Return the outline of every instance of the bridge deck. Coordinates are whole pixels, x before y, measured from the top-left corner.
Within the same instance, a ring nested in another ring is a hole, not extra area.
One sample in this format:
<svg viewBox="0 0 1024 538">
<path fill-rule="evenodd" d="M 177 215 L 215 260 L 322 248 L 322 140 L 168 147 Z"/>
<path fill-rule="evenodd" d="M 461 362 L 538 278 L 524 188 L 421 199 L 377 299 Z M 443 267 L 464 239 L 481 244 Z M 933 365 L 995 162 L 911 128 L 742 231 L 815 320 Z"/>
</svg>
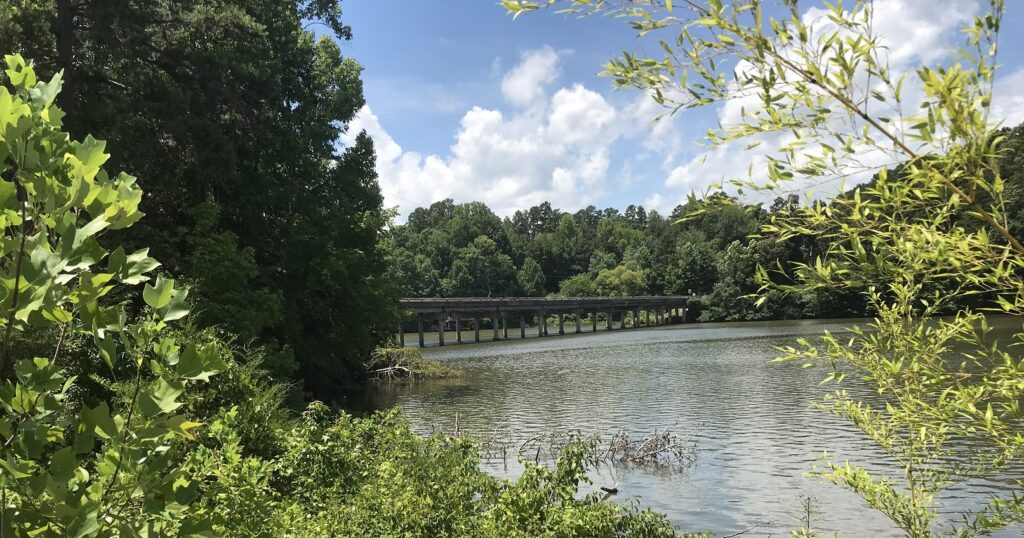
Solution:
<svg viewBox="0 0 1024 538">
<path fill-rule="evenodd" d="M 457 341 L 461 342 L 461 323 L 464 318 L 473 320 L 474 341 L 480 342 L 481 318 L 489 318 L 494 340 L 508 339 L 509 317 L 518 318 L 519 338 L 526 338 L 526 326 L 531 325 L 536 315 L 538 336 L 546 336 L 548 329 L 546 319 L 548 315 L 557 315 L 559 335 L 565 333 L 564 320 L 565 314 L 572 314 L 576 333 L 581 333 L 581 318 L 588 315 L 592 332 L 597 330 L 599 313 L 605 315 L 606 330 L 613 330 L 616 312 L 620 318 L 619 329 L 627 328 L 627 318 L 631 317 L 631 327 L 635 328 L 643 325 L 660 325 L 685 317 L 686 296 L 630 296 L 622 297 L 550 298 L 546 297 L 454 298 L 405 298 L 400 300 L 400 308 L 416 314 L 418 322 L 419 346 L 424 347 L 425 322 L 428 326 L 436 322 L 438 337 L 438 345 L 445 345 L 444 335 L 448 324 L 454 325 Z M 399 326 L 400 344 L 405 345 L 404 329 Z"/>
<path fill-rule="evenodd" d="M 550 313 L 557 311 L 592 310 L 602 310 L 612 308 L 619 310 L 648 307 L 667 307 L 672 308 L 684 306 L 687 298 L 683 296 L 632 296 L 628 297 L 597 297 L 575 298 L 521 297 L 477 298 L 405 298 L 400 300 L 401 307 L 412 310 L 417 313 L 468 312 L 494 313 L 496 309 L 500 311 L 527 311 L 543 310 Z"/>
</svg>

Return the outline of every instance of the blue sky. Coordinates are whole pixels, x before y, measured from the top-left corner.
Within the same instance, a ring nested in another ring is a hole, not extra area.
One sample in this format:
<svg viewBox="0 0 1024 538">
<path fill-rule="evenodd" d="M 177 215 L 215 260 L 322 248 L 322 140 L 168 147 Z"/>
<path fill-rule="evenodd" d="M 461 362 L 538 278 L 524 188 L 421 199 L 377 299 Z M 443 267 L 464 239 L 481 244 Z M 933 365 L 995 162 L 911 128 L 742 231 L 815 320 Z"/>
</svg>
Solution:
<svg viewBox="0 0 1024 538">
<path fill-rule="evenodd" d="M 762 155 L 729 147 L 711 150 L 701 145 L 702 135 L 730 112 L 722 106 L 684 112 L 654 125 L 650 121 L 662 111 L 639 91 L 614 90 L 610 81 L 596 75 L 604 63 L 624 49 L 644 51 L 651 44 L 639 41 L 624 21 L 605 17 L 577 18 L 543 11 L 513 20 L 492 0 L 389 1 L 345 0 L 344 19 L 353 28 L 354 40 L 343 44 L 343 51 L 362 63 L 366 106 L 351 126 L 349 137 L 363 128 L 376 140 L 379 173 L 386 206 L 397 206 L 402 216 L 417 207 L 448 197 L 460 202 L 482 200 L 502 216 L 548 199 L 557 207 L 571 211 L 589 205 L 623 209 L 631 203 L 667 211 L 692 191 L 743 172 Z M 875 0 L 878 28 L 908 67 L 940 57 L 957 44 L 958 28 L 981 7 L 977 0 Z M 1003 67 L 997 87 L 997 112 L 1014 124 L 1024 120 L 1024 41 L 1018 37 L 1024 29 L 1024 0 L 1009 0 L 999 56 Z M 805 2 L 805 11 L 815 9 L 814 2 Z"/>
</svg>

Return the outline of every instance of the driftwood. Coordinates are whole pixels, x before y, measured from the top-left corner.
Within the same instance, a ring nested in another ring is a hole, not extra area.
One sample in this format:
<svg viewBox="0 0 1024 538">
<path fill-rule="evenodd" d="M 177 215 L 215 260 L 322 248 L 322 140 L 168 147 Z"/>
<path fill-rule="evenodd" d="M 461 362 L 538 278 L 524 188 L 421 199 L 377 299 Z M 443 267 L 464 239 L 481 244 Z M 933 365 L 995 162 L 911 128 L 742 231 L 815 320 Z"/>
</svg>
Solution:
<svg viewBox="0 0 1024 538">
<path fill-rule="evenodd" d="M 371 372 L 375 377 L 383 379 L 394 379 L 407 377 L 410 378 L 414 377 L 414 373 L 410 369 L 403 366 L 399 366 L 395 365 L 373 370 Z"/>
<path fill-rule="evenodd" d="M 694 442 L 687 437 L 679 437 L 668 429 L 645 436 L 635 438 L 623 429 L 612 437 L 606 448 L 606 457 L 611 461 L 656 467 L 685 469 L 696 460 L 696 448 Z"/>
<path fill-rule="evenodd" d="M 373 353 L 367 368 L 367 372 L 372 379 L 391 381 L 400 381 L 427 378 L 448 378 L 457 376 L 460 372 L 435 360 L 427 360 L 423 358 L 419 350 L 411 348 L 378 348 Z"/>
</svg>

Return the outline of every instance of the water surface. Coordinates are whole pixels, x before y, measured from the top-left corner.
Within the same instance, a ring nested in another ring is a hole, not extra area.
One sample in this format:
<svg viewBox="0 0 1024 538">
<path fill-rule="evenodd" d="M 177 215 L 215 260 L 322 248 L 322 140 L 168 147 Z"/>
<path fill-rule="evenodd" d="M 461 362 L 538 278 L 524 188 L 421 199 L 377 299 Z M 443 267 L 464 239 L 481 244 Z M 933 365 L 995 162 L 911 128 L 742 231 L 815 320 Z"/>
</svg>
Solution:
<svg viewBox="0 0 1024 538">
<path fill-rule="evenodd" d="M 695 465 L 682 473 L 665 473 L 642 469 L 605 466 L 594 472 L 595 486 L 618 486 L 620 500 L 637 495 L 642 505 L 666 513 L 681 530 L 710 530 L 726 535 L 759 526 L 747 536 L 784 536 L 797 525 L 801 495 L 814 497 L 818 504 L 816 527 L 850 536 L 901 536 L 885 518 L 862 506 L 859 497 L 838 487 L 803 476 L 827 450 L 834 461 L 847 459 L 878 471 L 894 471 L 881 452 L 843 420 L 809 408 L 809 403 L 829 390 L 819 385 L 825 371 L 771 362 L 774 345 L 790 345 L 797 336 L 819 335 L 823 330 L 839 332 L 854 320 L 702 324 L 662 327 L 430 349 L 424 354 L 465 370 L 461 379 L 379 387 L 373 394 L 376 406 L 401 405 L 416 430 L 452 429 L 457 419 L 461 430 L 485 437 L 497 432 L 513 440 L 525 440 L 537 434 L 578 428 L 586 433 L 609 435 L 622 428 L 639 435 L 668 428 L 692 436 L 699 451 Z M 1024 476 L 1018 468 L 995 478 L 974 480 L 942 497 L 943 510 L 952 512 L 982 504 L 988 496 L 1005 490 L 1008 481 Z M 487 462 L 489 472 L 513 477 L 521 468 L 498 461 Z M 1020 529 L 999 535 L 1020 536 Z M 860 391 L 855 384 L 848 384 L 852 393 Z"/>
</svg>

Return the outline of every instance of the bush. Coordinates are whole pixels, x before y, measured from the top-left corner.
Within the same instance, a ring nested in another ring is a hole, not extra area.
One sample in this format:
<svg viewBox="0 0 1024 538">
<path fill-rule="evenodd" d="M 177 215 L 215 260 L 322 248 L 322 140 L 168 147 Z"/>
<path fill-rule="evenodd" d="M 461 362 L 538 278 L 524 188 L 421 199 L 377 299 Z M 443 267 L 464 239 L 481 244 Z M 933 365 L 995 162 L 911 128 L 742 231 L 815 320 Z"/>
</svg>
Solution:
<svg viewBox="0 0 1024 538">
<path fill-rule="evenodd" d="M 467 438 L 440 435 L 424 438 L 414 434 L 395 409 L 364 418 L 334 412 L 320 403 L 312 403 L 286 435 L 284 452 L 272 462 L 243 455 L 237 430 L 241 425 L 237 411 L 224 411 L 212 424 L 203 447 L 192 455 L 190 470 L 203 478 L 201 495 L 203 512 L 217 524 L 216 530 L 226 536 L 299 536 L 457 536 L 462 537 L 617 536 L 670 537 L 678 534 L 662 515 L 639 509 L 635 503 L 625 507 L 590 496 L 579 497 L 579 484 L 587 482 L 586 471 L 594 456 L 594 445 L 576 438 L 563 452 L 555 468 L 529 463 L 525 474 L 515 482 L 501 481 L 481 471 L 478 448 Z"/>
<path fill-rule="evenodd" d="M 378 348 L 374 352 L 368 365 L 369 373 L 379 379 L 390 379 L 445 378 L 456 377 L 462 374 L 459 370 L 448 366 L 438 360 L 425 360 L 418 349 L 410 348 Z"/>
</svg>

